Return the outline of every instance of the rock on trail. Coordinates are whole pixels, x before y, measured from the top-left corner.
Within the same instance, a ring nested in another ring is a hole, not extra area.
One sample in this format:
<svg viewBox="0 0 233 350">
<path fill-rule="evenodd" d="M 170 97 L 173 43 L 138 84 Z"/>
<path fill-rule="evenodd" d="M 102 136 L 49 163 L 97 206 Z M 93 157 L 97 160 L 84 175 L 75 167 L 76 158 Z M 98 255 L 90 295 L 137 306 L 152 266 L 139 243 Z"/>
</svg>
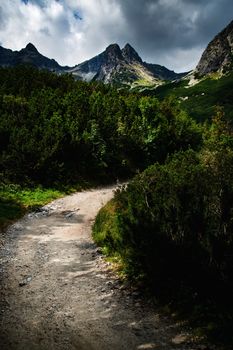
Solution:
<svg viewBox="0 0 233 350">
<path fill-rule="evenodd" d="M 109 265 L 103 258 L 91 238 L 91 226 L 98 211 L 113 195 L 113 186 L 74 194 L 57 200 L 35 212 L 27 215 L 9 228 L 5 235 L 5 241 L 0 253 L 0 274 L 1 278 L 0 289 L 1 296 L 0 303 L 0 350 L 78 350 L 163 349 L 198 349 L 188 342 L 188 338 L 179 325 L 161 316 L 141 299 L 139 293 L 131 291 L 120 283 Z"/>
</svg>

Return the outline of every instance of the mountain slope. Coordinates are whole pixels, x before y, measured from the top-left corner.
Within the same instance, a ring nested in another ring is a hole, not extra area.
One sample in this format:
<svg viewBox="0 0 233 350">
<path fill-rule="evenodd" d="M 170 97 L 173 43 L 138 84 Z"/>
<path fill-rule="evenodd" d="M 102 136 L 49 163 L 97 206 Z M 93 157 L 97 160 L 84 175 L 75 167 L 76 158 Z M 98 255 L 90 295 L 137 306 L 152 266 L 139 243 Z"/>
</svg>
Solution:
<svg viewBox="0 0 233 350">
<path fill-rule="evenodd" d="M 143 62 L 141 58 L 135 50 L 130 44 L 126 44 L 122 51 L 117 44 L 113 44 L 108 46 L 105 51 L 91 59 L 84 62 L 78 65 L 70 71 L 77 77 L 75 78 L 89 81 L 94 80 L 103 81 L 104 83 L 108 83 L 126 85 L 135 86 L 140 85 L 144 85 L 148 86 L 153 85 L 161 85 L 164 80 L 171 80 L 181 78 L 184 74 L 178 74 L 171 71 L 164 67 Z"/>
<path fill-rule="evenodd" d="M 50 59 L 46 57 L 39 53 L 35 46 L 33 44 L 29 43 L 27 46 L 19 51 L 13 51 L 9 49 L 6 49 L 0 46 L 0 66 L 6 66 L 6 67 L 19 65 L 20 64 L 29 64 L 41 69 L 45 69 L 58 72 L 66 69 L 69 67 L 63 67 L 58 64 L 54 59 Z"/>
<path fill-rule="evenodd" d="M 189 113 L 189 115 L 199 121 L 210 120 L 216 113 L 216 106 L 220 106 L 229 120 L 233 120 L 233 102 L 232 98 L 233 94 L 233 21 L 224 29 L 209 43 L 200 60 L 196 68 L 182 79 L 174 82 L 169 81 L 155 89 L 144 89 L 143 94 L 154 96 L 161 100 L 169 96 L 173 96 L 180 103 L 181 107 Z"/>
<path fill-rule="evenodd" d="M 233 94 L 233 72 L 222 76 L 218 79 L 213 79 L 209 77 L 200 80 L 196 85 L 188 86 L 189 80 L 184 80 L 168 83 L 160 86 L 155 89 L 144 89 L 143 95 L 148 96 L 153 96 L 162 101 L 169 96 L 173 96 L 183 109 L 187 111 L 189 115 L 198 121 L 203 122 L 206 120 L 210 120 L 216 113 L 216 106 L 220 106 L 228 119 L 233 121 L 233 102 L 232 98 Z"/>
<path fill-rule="evenodd" d="M 172 71 L 165 67 L 157 64 L 154 64 L 143 62 L 144 66 L 155 76 L 156 76 L 161 79 L 166 80 L 178 80 L 187 75 L 187 72 L 181 73 L 177 73 L 173 71 Z"/>
<path fill-rule="evenodd" d="M 196 68 L 195 72 L 201 76 L 211 73 L 216 72 L 223 73 L 232 70 L 233 58 L 233 21 L 222 31 L 209 43 L 200 60 Z"/>
</svg>

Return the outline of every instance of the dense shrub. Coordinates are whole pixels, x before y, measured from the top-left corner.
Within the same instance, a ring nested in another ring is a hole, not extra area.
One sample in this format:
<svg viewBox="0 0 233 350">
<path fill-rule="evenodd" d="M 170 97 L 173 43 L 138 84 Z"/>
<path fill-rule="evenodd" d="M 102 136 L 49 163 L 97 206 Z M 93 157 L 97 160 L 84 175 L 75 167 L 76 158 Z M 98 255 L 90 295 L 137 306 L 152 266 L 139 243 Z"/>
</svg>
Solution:
<svg viewBox="0 0 233 350">
<path fill-rule="evenodd" d="M 12 181 L 39 183 L 52 185 L 56 182 L 77 182 L 79 178 L 110 179 L 130 175 L 156 161 L 163 162 L 169 153 L 190 147 L 198 148 L 201 142 L 201 134 L 200 129 L 195 122 L 182 112 L 174 101 L 170 99 L 161 104 L 154 98 L 142 97 L 99 84 L 94 83 L 90 84 L 74 80 L 69 76 L 58 76 L 52 73 L 37 70 L 33 68 L 17 67 L 17 68 L 0 68 L 0 145 L 1 149 L 0 170 L 4 177 Z"/>
<path fill-rule="evenodd" d="M 144 275 L 155 290 L 163 294 L 168 292 L 169 288 L 176 287 L 178 291 L 183 285 L 203 294 L 220 294 L 224 291 L 230 294 L 233 274 L 233 153 L 229 146 L 212 151 L 207 147 L 199 154 L 191 150 L 180 152 L 169 158 L 165 164 L 155 164 L 134 178 L 126 188 L 117 191 L 112 206 L 113 210 L 110 216 L 108 207 L 102 209 L 97 217 L 94 227 L 94 237 L 98 243 L 107 248 L 109 254 L 118 254 L 121 258 L 129 275 L 135 277 Z"/>
</svg>

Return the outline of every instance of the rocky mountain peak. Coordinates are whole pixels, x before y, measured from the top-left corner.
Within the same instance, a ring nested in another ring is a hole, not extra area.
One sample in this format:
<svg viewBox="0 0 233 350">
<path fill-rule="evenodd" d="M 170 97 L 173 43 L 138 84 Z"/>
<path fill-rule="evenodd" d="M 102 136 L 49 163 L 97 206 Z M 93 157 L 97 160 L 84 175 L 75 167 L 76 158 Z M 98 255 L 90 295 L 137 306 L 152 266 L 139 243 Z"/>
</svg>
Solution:
<svg viewBox="0 0 233 350">
<path fill-rule="evenodd" d="M 36 53 L 38 53 L 38 51 L 35 46 L 31 43 L 28 43 L 25 48 L 25 50 Z"/>
<path fill-rule="evenodd" d="M 1 48 L 0 49 L 0 66 L 5 66 L 5 67 L 9 66 L 24 65 L 30 65 L 36 67 L 40 69 L 45 69 L 50 70 L 56 72 L 61 72 L 68 68 L 67 67 L 63 67 L 58 64 L 55 60 L 51 59 L 48 58 L 39 53 L 35 46 L 32 43 L 28 43 L 25 48 L 24 48 L 19 51 L 13 51 L 9 49 Z"/>
<path fill-rule="evenodd" d="M 233 61 L 233 21 L 231 21 L 228 26 L 224 29 L 217 35 L 215 37 L 208 45 L 201 58 L 195 70 L 198 74 L 202 76 L 210 73 L 217 72 L 223 73 L 228 71 L 232 69 Z"/>
<path fill-rule="evenodd" d="M 128 42 L 122 50 L 122 54 L 126 61 L 128 61 L 130 63 L 134 62 L 138 62 L 142 63 L 142 59 L 141 58 L 133 47 L 132 47 Z"/>
<path fill-rule="evenodd" d="M 119 60 L 123 59 L 121 50 L 118 44 L 113 44 L 109 45 L 106 49 L 105 52 L 109 58 L 116 59 L 121 59 Z"/>
</svg>

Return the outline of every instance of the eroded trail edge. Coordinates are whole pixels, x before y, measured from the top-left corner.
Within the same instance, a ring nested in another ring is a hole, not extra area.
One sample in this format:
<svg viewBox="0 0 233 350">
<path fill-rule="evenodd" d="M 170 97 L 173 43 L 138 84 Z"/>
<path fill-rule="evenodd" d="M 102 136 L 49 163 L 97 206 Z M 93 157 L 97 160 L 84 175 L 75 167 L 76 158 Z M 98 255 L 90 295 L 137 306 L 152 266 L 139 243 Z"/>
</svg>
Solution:
<svg viewBox="0 0 233 350">
<path fill-rule="evenodd" d="M 5 235 L 5 241 L 1 251 L 0 269 L 1 279 L 0 290 L 1 294 L 0 315 L 0 350 L 10 349 L 31 350 L 35 349 L 46 350 L 55 350 L 127 349 L 194 349 L 179 324 L 160 316 L 152 307 L 140 298 L 139 294 L 122 285 L 106 262 L 93 242 L 91 236 L 91 227 L 98 210 L 109 200 L 113 197 L 113 186 L 74 194 L 55 201 L 36 212 L 29 214 L 9 228 Z"/>
</svg>

